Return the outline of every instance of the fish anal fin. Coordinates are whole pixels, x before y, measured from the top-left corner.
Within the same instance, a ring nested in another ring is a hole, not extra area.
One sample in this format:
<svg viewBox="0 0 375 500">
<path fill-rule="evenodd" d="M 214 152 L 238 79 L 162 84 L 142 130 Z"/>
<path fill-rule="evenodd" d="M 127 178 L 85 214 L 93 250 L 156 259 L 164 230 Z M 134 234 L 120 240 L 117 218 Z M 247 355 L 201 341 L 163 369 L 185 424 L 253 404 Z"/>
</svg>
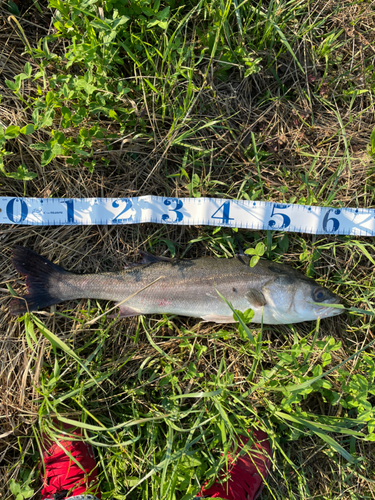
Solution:
<svg viewBox="0 0 375 500">
<path fill-rule="evenodd" d="M 118 318 L 133 317 L 141 314 L 141 313 L 129 307 L 125 304 L 123 304 L 118 306 L 119 308 L 119 313 L 112 314 L 107 317 L 111 318 Z"/>
<path fill-rule="evenodd" d="M 209 314 L 205 316 L 202 316 L 203 321 L 207 322 L 224 323 L 235 323 L 235 321 L 232 316 L 225 315 L 221 315 L 213 313 L 214 314 Z"/>
<path fill-rule="evenodd" d="M 258 308 L 263 306 L 267 303 L 263 293 L 255 289 L 249 289 L 245 295 L 245 299 L 246 298 L 252 307 Z"/>
<path fill-rule="evenodd" d="M 171 262 L 173 259 L 166 257 L 160 256 L 156 256 L 146 251 L 139 250 L 139 253 L 142 258 L 141 264 L 149 264 L 164 261 Z"/>
</svg>

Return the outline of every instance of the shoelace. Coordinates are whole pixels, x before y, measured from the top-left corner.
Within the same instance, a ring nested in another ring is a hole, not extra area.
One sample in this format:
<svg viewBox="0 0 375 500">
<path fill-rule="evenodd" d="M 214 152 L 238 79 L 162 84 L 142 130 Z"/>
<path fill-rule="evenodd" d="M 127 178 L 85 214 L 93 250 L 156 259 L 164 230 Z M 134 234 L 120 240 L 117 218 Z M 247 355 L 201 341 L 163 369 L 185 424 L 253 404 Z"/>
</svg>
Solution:
<svg viewBox="0 0 375 500">
<path fill-rule="evenodd" d="M 68 493 L 68 490 L 61 490 L 63 491 L 59 491 L 53 494 L 53 500 L 61 500 L 65 499 Z"/>
</svg>

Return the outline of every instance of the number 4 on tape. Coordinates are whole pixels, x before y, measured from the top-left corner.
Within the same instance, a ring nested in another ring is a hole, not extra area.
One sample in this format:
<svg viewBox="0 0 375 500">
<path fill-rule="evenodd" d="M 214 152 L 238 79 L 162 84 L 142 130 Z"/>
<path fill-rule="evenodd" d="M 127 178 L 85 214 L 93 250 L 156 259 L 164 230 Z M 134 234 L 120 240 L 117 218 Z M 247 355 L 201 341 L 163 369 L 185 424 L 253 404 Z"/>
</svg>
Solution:
<svg viewBox="0 0 375 500">
<path fill-rule="evenodd" d="M 217 209 L 211 217 L 213 219 L 219 219 L 221 220 L 223 224 L 229 224 L 229 221 L 235 219 L 229 217 L 230 207 L 230 202 L 226 201 Z M 221 217 L 216 215 L 220 213 L 221 211 Z"/>
</svg>

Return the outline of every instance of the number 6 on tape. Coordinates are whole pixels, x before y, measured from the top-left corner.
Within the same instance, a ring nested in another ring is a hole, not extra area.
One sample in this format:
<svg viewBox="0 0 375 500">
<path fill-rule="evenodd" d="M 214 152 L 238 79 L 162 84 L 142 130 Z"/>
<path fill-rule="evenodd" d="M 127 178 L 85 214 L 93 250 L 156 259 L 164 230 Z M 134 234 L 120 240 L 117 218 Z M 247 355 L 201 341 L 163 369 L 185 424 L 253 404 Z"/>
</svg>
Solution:
<svg viewBox="0 0 375 500">
<path fill-rule="evenodd" d="M 340 226 L 340 222 L 335 218 L 333 217 L 329 218 L 329 216 L 330 212 L 334 211 L 335 214 L 338 215 L 341 213 L 340 209 L 332 210 L 334 209 L 329 209 L 326 213 L 323 219 L 323 227 L 324 231 L 331 233 L 332 233 L 338 230 Z M 327 225 L 330 220 L 332 223 L 332 228 L 331 230 L 327 228 Z"/>
</svg>

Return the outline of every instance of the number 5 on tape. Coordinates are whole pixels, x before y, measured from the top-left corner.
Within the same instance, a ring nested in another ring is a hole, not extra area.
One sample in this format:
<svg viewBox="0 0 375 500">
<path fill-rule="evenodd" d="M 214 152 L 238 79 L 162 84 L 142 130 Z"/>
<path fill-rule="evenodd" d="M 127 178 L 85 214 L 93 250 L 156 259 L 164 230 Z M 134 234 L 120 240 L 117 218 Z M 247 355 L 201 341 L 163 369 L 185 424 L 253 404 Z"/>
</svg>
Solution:
<svg viewBox="0 0 375 500">
<path fill-rule="evenodd" d="M 276 227 L 277 222 L 274 220 L 270 220 L 267 224 L 273 229 L 285 229 L 289 227 L 291 222 L 291 220 L 289 216 L 281 212 L 279 212 L 279 210 L 286 209 L 291 205 L 275 204 L 272 206 L 271 218 L 274 217 L 282 218 L 282 223 L 277 226 Z M 276 209 L 278 210 L 276 213 L 275 210 Z"/>
</svg>

